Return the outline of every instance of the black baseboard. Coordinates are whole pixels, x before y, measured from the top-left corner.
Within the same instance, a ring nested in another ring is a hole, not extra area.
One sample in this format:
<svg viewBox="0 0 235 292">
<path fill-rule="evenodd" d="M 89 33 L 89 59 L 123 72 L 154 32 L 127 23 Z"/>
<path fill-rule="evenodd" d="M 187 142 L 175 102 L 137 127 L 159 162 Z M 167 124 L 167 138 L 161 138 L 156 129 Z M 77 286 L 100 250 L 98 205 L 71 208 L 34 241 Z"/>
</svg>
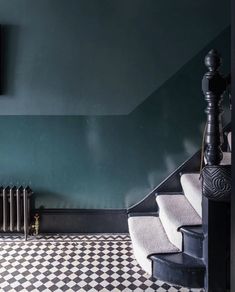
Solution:
<svg viewBox="0 0 235 292">
<path fill-rule="evenodd" d="M 127 211 L 124 209 L 122 210 L 92 209 L 41 209 L 39 210 L 34 210 L 32 213 L 32 218 L 35 213 L 39 213 L 40 219 L 40 232 L 43 233 L 128 233 L 127 215 Z"/>
</svg>

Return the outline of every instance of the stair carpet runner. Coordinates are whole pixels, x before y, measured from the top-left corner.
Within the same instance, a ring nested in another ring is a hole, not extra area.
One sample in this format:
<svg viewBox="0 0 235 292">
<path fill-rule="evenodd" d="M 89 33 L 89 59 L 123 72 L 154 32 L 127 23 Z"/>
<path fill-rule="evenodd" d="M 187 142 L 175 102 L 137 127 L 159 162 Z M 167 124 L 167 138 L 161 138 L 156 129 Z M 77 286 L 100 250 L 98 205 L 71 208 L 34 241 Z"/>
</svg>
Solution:
<svg viewBox="0 0 235 292">
<path fill-rule="evenodd" d="M 180 228 L 184 226 L 198 226 L 202 224 L 202 199 L 201 182 L 199 179 L 199 173 L 187 173 L 182 175 L 180 179 L 183 191 L 183 193 L 166 193 L 157 195 L 156 202 L 159 208 L 159 215 L 154 216 L 143 215 L 145 216 L 132 216 L 128 218 L 128 225 L 133 247 L 134 254 L 139 265 L 150 275 L 152 275 L 153 265 L 150 256 L 154 254 L 168 254 L 179 253 L 183 251 L 183 240 Z M 231 152 L 223 152 L 223 156 L 222 165 L 231 164 Z M 230 151 L 231 151 L 231 131 L 227 137 Z"/>
</svg>

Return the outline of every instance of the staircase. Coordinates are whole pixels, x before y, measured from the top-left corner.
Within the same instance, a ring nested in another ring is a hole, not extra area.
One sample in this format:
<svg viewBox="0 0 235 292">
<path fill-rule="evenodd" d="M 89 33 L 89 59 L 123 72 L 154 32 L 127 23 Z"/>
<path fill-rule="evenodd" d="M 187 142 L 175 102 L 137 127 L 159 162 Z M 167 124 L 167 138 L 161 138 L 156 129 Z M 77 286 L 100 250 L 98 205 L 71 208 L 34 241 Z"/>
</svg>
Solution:
<svg viewBox="0 0 235 292">
<path fill-rule="evenodd" d="M 202 215 L 202 181 L 199 174 L 199 155 L 193 158 L 184 164 L 177 170 L 158 188 L 141 202 L 129 210 L 128 224 L 134 252 L 137 261 L 144 271 L 153 277 L 172 284 L 193 288 L 204 288 L 207 268 L 204 258 L 203 246 L 204 238 Z M 219 164 L 224 166 L 231 165 L 231 130 L 225 136 L 225 141 L 223 145 L 223 158 Z M 206 165 L 207 160 L 204 157 Z M 209 289 L 206 291 L 215 291 Z"/>
</svg>

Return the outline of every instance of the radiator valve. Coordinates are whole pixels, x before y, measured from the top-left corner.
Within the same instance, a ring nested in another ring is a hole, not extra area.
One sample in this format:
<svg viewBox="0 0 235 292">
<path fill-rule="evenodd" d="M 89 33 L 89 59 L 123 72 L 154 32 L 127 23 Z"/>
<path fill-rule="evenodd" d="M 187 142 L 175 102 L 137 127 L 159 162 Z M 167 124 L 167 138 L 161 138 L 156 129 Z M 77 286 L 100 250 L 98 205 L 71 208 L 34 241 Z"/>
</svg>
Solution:
<svg viewBox="0 0 235 292">
<path fill-rule="evenodd" d="M 39 233 L 39 215 L 37 212 L 34 217 L 35 220 L 33 225 L 32 226 L 33 231 L 33 235 L 38 235 Z"/>
</svg>

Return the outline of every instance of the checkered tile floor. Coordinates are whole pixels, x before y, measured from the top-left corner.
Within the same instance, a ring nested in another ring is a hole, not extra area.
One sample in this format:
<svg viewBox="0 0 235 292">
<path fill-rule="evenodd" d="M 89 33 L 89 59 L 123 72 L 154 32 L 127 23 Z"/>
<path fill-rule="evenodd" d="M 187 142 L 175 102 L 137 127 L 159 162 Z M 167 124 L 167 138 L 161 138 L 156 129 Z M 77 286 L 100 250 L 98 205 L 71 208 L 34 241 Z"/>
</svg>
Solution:
<svg viewBox="0 0 235 292">
<path fill-rule="evenodd" d="M 132 254 L 132 246 L 129 236 L 124 234 L 115 235 L 111 234 L 105 234 L 101 235 L 44 235 L 37 237 L 29 237 L 29 241 L 25 242 L 18 236 L 13 238 L 12 236 L 0 238 L 0 292 L 15 291 L 28 291 L 32 292 L 41 291 L 45 292 L 56 291 L 77 291 L 81 292 L 90 291 L 116 292 L 121 291 L 131 292 L 136 291 L 156 291 L 160 292 L 169 291 L 182 291 L 186 292 L 193 291 L 203 291 L 198 289 L 190 290 L 182 287 L 172 286 L 158 280 L 153 282 L 150 278 L 138 265 Z"/>
</svg>

